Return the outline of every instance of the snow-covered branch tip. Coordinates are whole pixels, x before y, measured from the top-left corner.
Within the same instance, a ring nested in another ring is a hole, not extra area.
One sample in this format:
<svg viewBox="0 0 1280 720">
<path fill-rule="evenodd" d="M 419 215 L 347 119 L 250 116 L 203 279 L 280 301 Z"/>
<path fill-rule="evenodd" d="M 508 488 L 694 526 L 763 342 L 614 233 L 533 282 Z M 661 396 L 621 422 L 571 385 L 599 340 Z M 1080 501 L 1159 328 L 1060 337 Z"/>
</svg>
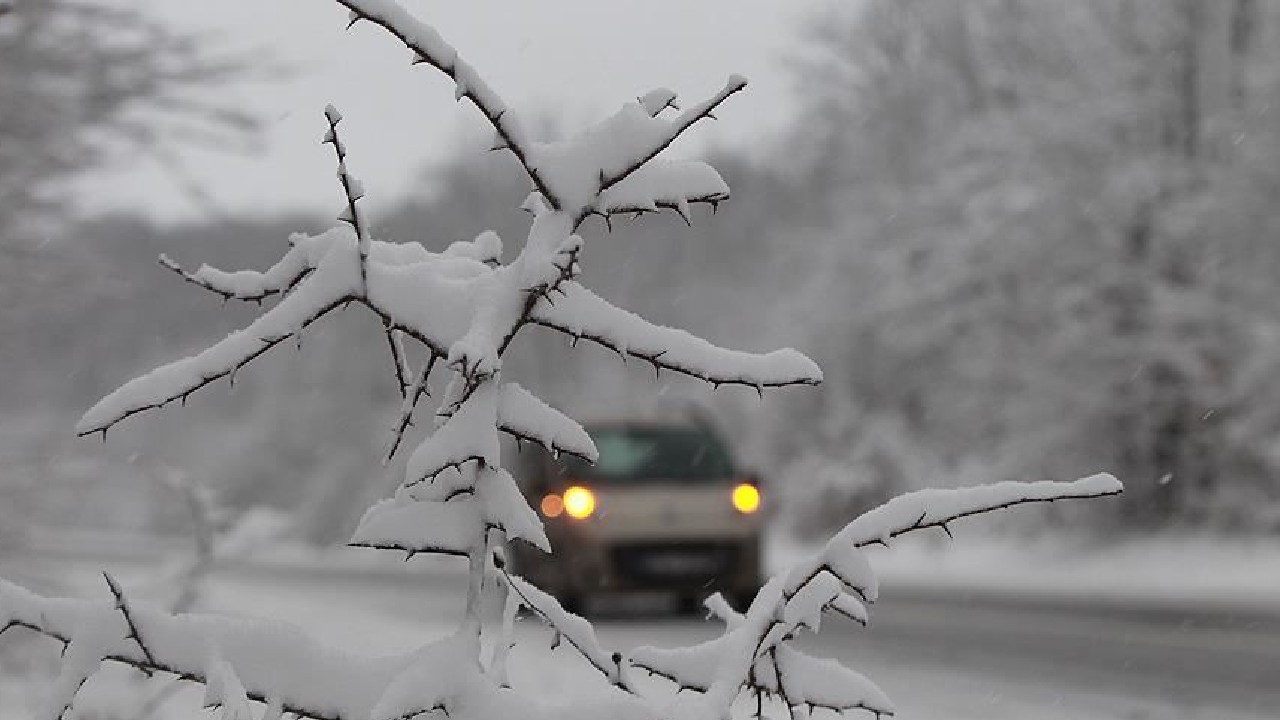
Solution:
<svg viewBox="0 0 1280 720">
<path fill-rule="evenodd" d="M 552 209 L 560 209 L 559 199 L 530 160 L 530 143 L 516 117 L 503 100 L 435 29 L 417 19 L 393 2 L 386 0 L 336 0 L 350 11 L 352 24 L 361 20 L 372 22 L 393 35 L 412 51 L 414 63 L 431 65 L 455 82 L 455 99 L 468 99 L 493 127 L 504 148 L 511 151 L 535 186 Z"/>
<path fill-rule="evenodd" d="M 1071 482 L 1044 481 L 1026 482 L 1009 481 L 966 488 L 921 490 L 901 495 L 859 516 L 832 539 L 832 543 L 842 543 L 861 548 L 871 545 L 887 545 L 889 540 L 910 532 L 931 528 L 946 530 L 949 523 L 962 518 L 1031 503 L 1049 503 L 1061 500 L 1090 499 L 1118 495 L 1123 492 L 1123 484 L 1111 474 L 1102 473 Z"/>
<path fill-rule="evenodd" d="M 714 110 L 732 95 L 746 88 L 748 82 L 744 76 L 734 74 L 730 77 L 720 91 L 713 96 L 683 112 L 672 121 L 667 132 L 653 139 L 653 142 L 626 165 L 618 168 L 602 168 L 600 176 L 597 194 L 603 193 L 629 176 L 648 163 L 669 146 L 688 129 L 701 120 L 709 118 L 714 119 Z M 654 98 L 652 93 L 639 99 L 647 111 L 651 110 Z M 667 103 L 674 102 L 674 93 Z M 646 105 L 645 100 L 651 101 Z"/>
<path fill-rule="evenodd" d="M 322 142 L 331 145 L 334 151 L 337 163 L 337 174 L 347 205 L 337 219 L 346 223 L 354 230 L 358 242 L 361 282 L 362 287 L 367 287 L 367 264 L 371 241 L 367 224 L 362 216 L 358 202 L 364 197 L 363 185 L 350 171 L 347 165 L 347 151 L 338 131 L 338 127 L 343 118 L 340 112 L 332 105 L 328 105 L 324 113 L 328 127 Z M 399 366 L 397 357 L 397 372 Z"/>
</svg>

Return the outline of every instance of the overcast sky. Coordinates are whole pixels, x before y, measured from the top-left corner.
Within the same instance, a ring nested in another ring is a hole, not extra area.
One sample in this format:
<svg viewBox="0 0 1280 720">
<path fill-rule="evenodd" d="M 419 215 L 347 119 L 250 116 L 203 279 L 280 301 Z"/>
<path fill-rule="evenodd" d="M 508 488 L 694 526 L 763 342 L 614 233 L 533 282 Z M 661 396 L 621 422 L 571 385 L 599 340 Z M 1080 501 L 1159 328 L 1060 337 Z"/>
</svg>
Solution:
<svg viewBox="0 0 1280 720">
<path fill-rule="evenodd" d="M 222 48 L 250 53 L 291 67 L 288 78 L 208 94 L 209 101 L 239 104 L 266 123 L 257 150 L 247 155 L 185 148 L 180 151 L 183 167 L 207 199 L 203 204 L 173 174 L 150 161 L 136 160 L 108 172 L 95 173 L 78 186 L 88 209 L 141 209 L 166 220 L 217 212 L 233 213 L 296 209 L 335 213 L 340 204 L 329 148 L 319 145 L 325 104 L 332 101 L 345 115 L 344 129 L 354 169 L 370 193 L 370 207 L 392 203 L 412 192 L 424 166 L 464 146 L 478 149 L 489 141 L 487 126 L 471 107 L 452 103 L 452 86 L 435 70 L 410 67 L 407 49 L 367 22 L 345 33 L 346 10 L 327 0 L 112 0 L 146 8 L 180 28 L 218 34 Z M 802 22 L 819 8 L 840 4 L 841 0 L 404 0 L 406 7 L 437 28 L 533 126 L 548 118 L 571 130 L 612 111 L 619 104 L 657 86 L 671 87 L 688 103 L 715 92 L 732 72 L 746 75 L 752 85 L 718 113 L 722 120 L 698 127 L 683 150 L 690 152 L 708 143 L 747 145 L 762 141 L 783 126 L 793 87 L 785 59 L 797 52 Z"/>
</svg>

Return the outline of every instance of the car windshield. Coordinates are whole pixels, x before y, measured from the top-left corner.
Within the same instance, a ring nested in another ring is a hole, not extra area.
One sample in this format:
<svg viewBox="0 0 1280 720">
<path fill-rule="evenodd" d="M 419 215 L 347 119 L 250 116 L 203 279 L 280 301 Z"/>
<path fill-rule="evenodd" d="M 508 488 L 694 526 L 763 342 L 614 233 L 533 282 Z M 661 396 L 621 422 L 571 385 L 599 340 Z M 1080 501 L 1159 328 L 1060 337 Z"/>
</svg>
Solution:
<svg viewBox="0 0 1280 720">
<path fill-rule="evenodd" d="M 587 428 L 599 451 L 599 460 L 593 465 L 576 458 L 567 460 L 565 464 L 568 475 L 572 477 L 607 482 L 630 482 L 648 480 L 705 480 L 722 479 L 733 474 L 733 465 L 725 448 L 715 436 L 699 428 L 641 427 L 609 427 Z"/>
</svg>

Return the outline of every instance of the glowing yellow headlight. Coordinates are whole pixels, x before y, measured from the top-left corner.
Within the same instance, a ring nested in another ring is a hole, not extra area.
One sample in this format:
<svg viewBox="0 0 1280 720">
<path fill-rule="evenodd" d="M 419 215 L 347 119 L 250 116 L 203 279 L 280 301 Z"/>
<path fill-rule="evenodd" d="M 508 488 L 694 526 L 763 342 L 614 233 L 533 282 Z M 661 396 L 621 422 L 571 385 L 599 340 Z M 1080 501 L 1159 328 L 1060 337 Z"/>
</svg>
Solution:
<svg viewBox="0 0 1280 720">
<path fill-rule="evenodd" d="M 746 483 L 742 483 L 734 487 L 731 498 L 733 506 L 741 513 L 746 514 L 751 514 L 755 512 L 759 509 L 761 497 L 758 489 L 753 485 Z"/>
<path fill-rule="evenodd" d="M 565 512 L 570 516 L 576 519 L 584 519 L 588 517 L 594 512 L 596 505 L 596 499 L 594 495 L 589 489 L 579 486 L 572 486 L 563 492 L 563 504 Z"/>
</svg>

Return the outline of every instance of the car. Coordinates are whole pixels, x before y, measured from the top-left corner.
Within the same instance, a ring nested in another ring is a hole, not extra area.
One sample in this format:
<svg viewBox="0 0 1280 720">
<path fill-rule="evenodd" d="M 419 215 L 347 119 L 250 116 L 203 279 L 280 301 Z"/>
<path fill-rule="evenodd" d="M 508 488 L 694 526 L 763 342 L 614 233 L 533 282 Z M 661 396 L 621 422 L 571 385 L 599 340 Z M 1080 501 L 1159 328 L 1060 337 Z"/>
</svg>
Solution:
<svg viewBox="0 0 1280 720">
<path fill-rule="evenodd" d="M 702 598 L 718 590 L 741 608 L 754 596 L 761 578 L 762 499 L 758 477 L 737 467 L 723 439 L 707 425 L 685 422 L 628 420 L 585 424 L 600 454 L 595 464 L 568 455 L 559 459 L 539 448 L 525 449 L 522 456 L 521 489 L 542 518 L 554 552 L 550 556 L 520 543 L 512 548 L 512 559 L 519 573 L 555 596 L 568 608 L 582 611 L 590 600 L 602 596 L 657 590 L 675 597 L 683 608 L 695 607 Z"/>
</svg>

